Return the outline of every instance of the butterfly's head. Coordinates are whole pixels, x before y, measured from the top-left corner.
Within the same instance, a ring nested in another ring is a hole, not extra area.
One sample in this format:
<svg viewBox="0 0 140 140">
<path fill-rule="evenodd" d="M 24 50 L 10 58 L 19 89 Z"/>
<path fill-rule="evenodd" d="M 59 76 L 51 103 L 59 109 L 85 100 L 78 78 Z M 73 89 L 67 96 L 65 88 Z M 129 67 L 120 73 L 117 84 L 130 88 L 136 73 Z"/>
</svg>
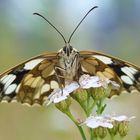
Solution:
<svg viewBox="0 0 140 140">
<path fill-rule="evenodd" d="M 78 53 L 79 52 L 68 43 L 66 43 L 64 47 L 58 51 L 59 56 L 61 56 L 65 57 L 70 58 L 74 56 L 75 56 L 75 53 L 77 56 Z"/>
<path fill-rule="evenodd" d="M 74 55 L 72 54 L 79 52 L 68 43 L 66 43 L 64 47 L 59 51 L 63 53 L 62 54 L 66 55 L 68 58 L 70 55 Z"/>
</svg>

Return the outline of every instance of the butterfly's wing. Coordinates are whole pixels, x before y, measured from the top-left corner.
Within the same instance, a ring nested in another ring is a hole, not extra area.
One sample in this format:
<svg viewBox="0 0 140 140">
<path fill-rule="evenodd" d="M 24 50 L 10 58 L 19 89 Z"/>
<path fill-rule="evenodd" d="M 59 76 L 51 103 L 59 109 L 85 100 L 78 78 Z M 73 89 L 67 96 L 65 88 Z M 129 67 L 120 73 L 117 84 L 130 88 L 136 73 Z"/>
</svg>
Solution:
<svg viewBox="0 0 140 140">
<path fill-rule="evenodd" d="M 33 58 L 18 65 L 4 73 L 0 75 L 0 102 L 10 102 L 19 101 L 19 102 L 32 104 L 34 102 L 28 102 L 26 98 L 26 96 L 32 97 L 32 99 L 33 99 L 36 93 L 35 90 L 40 90 L 38 88 L 46 84 L 49 80 L 51 77 L 52 81 L 55 76 L 53 75 L 54 73 L 53 64 L 56 62 L 57 58 L 56 60 L 57 53 L 50 53 L 48 54 L 44 54 Z M 41 91 L 46 90 L 47 86 L 47 85 L 43 87 Z M 32 91 L 34 91 L 34 95 L 31 95 Z M 46 80 L 42 79 L 46 77 Z M 41 96 L 37 98 L 42 98 Z M 38 95 L 36 95 L 36 99 Z M 47 75 L 49 78 L 47 78 Z"/>
<path fill-rule="evenodd" d="M 81 68 L 86 72 L 89 74 L 93 75 L 97 75 L 102 77 L 106 77 L 111 80 L 116 81 L 120 86 L 120 90 L 118 91 L 113 92 L 113 93 L 111 96 L 115 94 L 119 94 L 123 91 L 132 92 L 137 91 L 135 90 L 140 91 L 140 68 L 136 66 L 125 61 L 119 59 L 112 56 L 107 55 L 102 53 L 96 52 L 85 51 L 81 51 L 80 54 L 82 60 L 81 61 Z"/>
</svg>

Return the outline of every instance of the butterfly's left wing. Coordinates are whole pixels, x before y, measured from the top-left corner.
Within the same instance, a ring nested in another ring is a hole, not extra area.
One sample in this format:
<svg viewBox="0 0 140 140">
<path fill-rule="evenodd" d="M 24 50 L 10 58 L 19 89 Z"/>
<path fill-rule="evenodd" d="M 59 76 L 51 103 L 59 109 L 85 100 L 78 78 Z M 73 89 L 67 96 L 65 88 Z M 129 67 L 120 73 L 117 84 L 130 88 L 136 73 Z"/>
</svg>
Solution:
<svg viewBox="0 0 140 140">
<path fill-rule="evenodd" d="M 38 88 L 40 88 L 44 85 L 46 86 L 43 87 L 42 90 L 43 93 L 43 90 L 47 90 L 47 85 L 46 85 L 45 84 L 51 79 L 52 81 L 54 77 L 54 67 L 53 67 L 57 57 L 57 53 L 48 53 L 41 55 L 33 58 L 22 63 L 16 66 L 0 75 L 0 102 L 10 102 L 19 101 L 17 102 L 32 104 L 33 102 L 32 100 L 32 102 L 27 99 L 29 96 L 33 101 L 35 95 L 36 96 L 36 98 L 40 98 L 42 100 L 44 97 L 35 94 L 36 93 L 35 90 L 41 90 Z M 47 76 L 50 77 L 45 80 L 43 79 L 47 77 Z M 34 93 L 34 95 L 32 94 L 33 93 Z M 43 84 L 42 82 L 43 80 Z"/>
<path fill-rule="evenodd" d="M 132 92 L 138 90 L 136 91 L 140 91 L 140 68 L 132 64 L 114 57 L 112 56 L 106 55 L 102 53 L 96 52 L 85 51 L 81 51 L 80 53 L 81 61 L 81 66 L 83 70 L 84 71 L 88 73 L 88 74 L 102 76 L 100 77 L 105 77 L 112 80 L 117 82 L 120 86 L 120 90 L 119 91 L 115 91 L 111 96 L 115 94 L 121 94 L 122 91 Z"/>
</svg>

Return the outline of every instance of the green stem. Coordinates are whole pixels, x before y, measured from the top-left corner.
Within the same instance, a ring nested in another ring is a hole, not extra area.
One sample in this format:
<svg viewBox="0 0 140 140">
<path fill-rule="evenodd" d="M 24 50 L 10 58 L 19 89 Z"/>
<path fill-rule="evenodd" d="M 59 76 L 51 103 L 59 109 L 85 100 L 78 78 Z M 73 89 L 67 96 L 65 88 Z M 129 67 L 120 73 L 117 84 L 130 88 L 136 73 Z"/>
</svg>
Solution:
<svg viewBox="0 0 140 140">
<path fill-rule="evenodd" d="M 105 98 L 100 99 L 97 103 L 97 111 L 96 109 L 97 115 L 101 115 L 103 112 L 106 106 L 105 104 L 103 107 L 103 102 Z"/>
<path fill-rule="evenodd" d="M 97 115 L 100 115 L 101 113 L 102 101 L 100 99 L 97 105 Z"/>
<path fill-rule="evenodd" d="M 111 139 L 112 140 L 114 140 L 114 136 L 112 135 L 110 135 Z"/>
<path fill-rule="evenodd" d="M 88 92 L 87 103 L 87 109 L 89 107 L 90 103 L 90 96 L 91 96 L 90 92 Z"/>
<path fill-rule="evenodd" d="M 88 113 L 87 106 L 83 103 L 79 103 L 82 108 L 84 111 L 87 117 L 88 117 Z"/>
<path fill-rule="evenodd" d="M 92 129 L 90 129 L 90 140 L 94 140 L 94 135 L 93 137 Z"/>
<path fill-rule="evenodd" d="M 93 109 L 97 103 L 97 101 L 93 101 L 93 102 L 89 108 L 87 110 L 88 116 L 91 114 Z"/>
<path fill-rule="evenodd" d="M 65 113 L 74 123 L 77 127 L 81 135 L 83 140 L 86 140 L 86 137 L 83 130 L 81 126 L 80 127 L 77 121 L 76 121 L 70 111 L 69 110 L 66 112 Z"/>
</svg>

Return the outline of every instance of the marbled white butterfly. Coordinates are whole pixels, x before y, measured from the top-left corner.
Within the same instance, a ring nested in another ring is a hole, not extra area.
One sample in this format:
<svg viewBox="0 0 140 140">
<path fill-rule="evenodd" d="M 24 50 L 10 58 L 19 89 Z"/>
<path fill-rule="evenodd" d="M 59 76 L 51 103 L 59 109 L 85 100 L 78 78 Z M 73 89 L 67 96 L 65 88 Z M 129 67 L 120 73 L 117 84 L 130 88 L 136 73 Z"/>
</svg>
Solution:
<svg viewBox="0 0 140 140">
<path fill-rule="evenodd" d="M 91 51 L 78 51 L 70 45 L 70 41 L 74 33 L 79 26 L 88 14 L 95 8 L 97 8 L 97 5 L 87 12 L 87 13 L 82 20 L 81 20 L 72 33 L 68 41 L 66 41 L 64 37 L 55 26 L 54 26 L 44 17 L 38 13 L 34 13 L 34 14 L 42 17 L 61 35 L 65 42 L 65 46 L 57 52 L 53 53 L 47 53 L 33 58 L 20 64 L 9 70 L 0 75 L 0 102 L 12 102 L 16 101 L 17 102 L 26 103 L 30 105 L 37 104 L 43 105 L 47 100 L 47 98 L 53 90 L 57 88 L 64 87 L 66 80 L 73 81 L 78 81 L 79 77 L 83 74 L 96 75 L 103 78 L 107 78 L 112 80 L 118 83 L 120 87 L 119 91 L 115 91 L 111 96 L 114 94 L 119 95 L 123 91 L 131 92 L 136 90 L 140 92 L 140 68 L 134 65 L 114 57 L 102 53 Z"/>
</svg>

